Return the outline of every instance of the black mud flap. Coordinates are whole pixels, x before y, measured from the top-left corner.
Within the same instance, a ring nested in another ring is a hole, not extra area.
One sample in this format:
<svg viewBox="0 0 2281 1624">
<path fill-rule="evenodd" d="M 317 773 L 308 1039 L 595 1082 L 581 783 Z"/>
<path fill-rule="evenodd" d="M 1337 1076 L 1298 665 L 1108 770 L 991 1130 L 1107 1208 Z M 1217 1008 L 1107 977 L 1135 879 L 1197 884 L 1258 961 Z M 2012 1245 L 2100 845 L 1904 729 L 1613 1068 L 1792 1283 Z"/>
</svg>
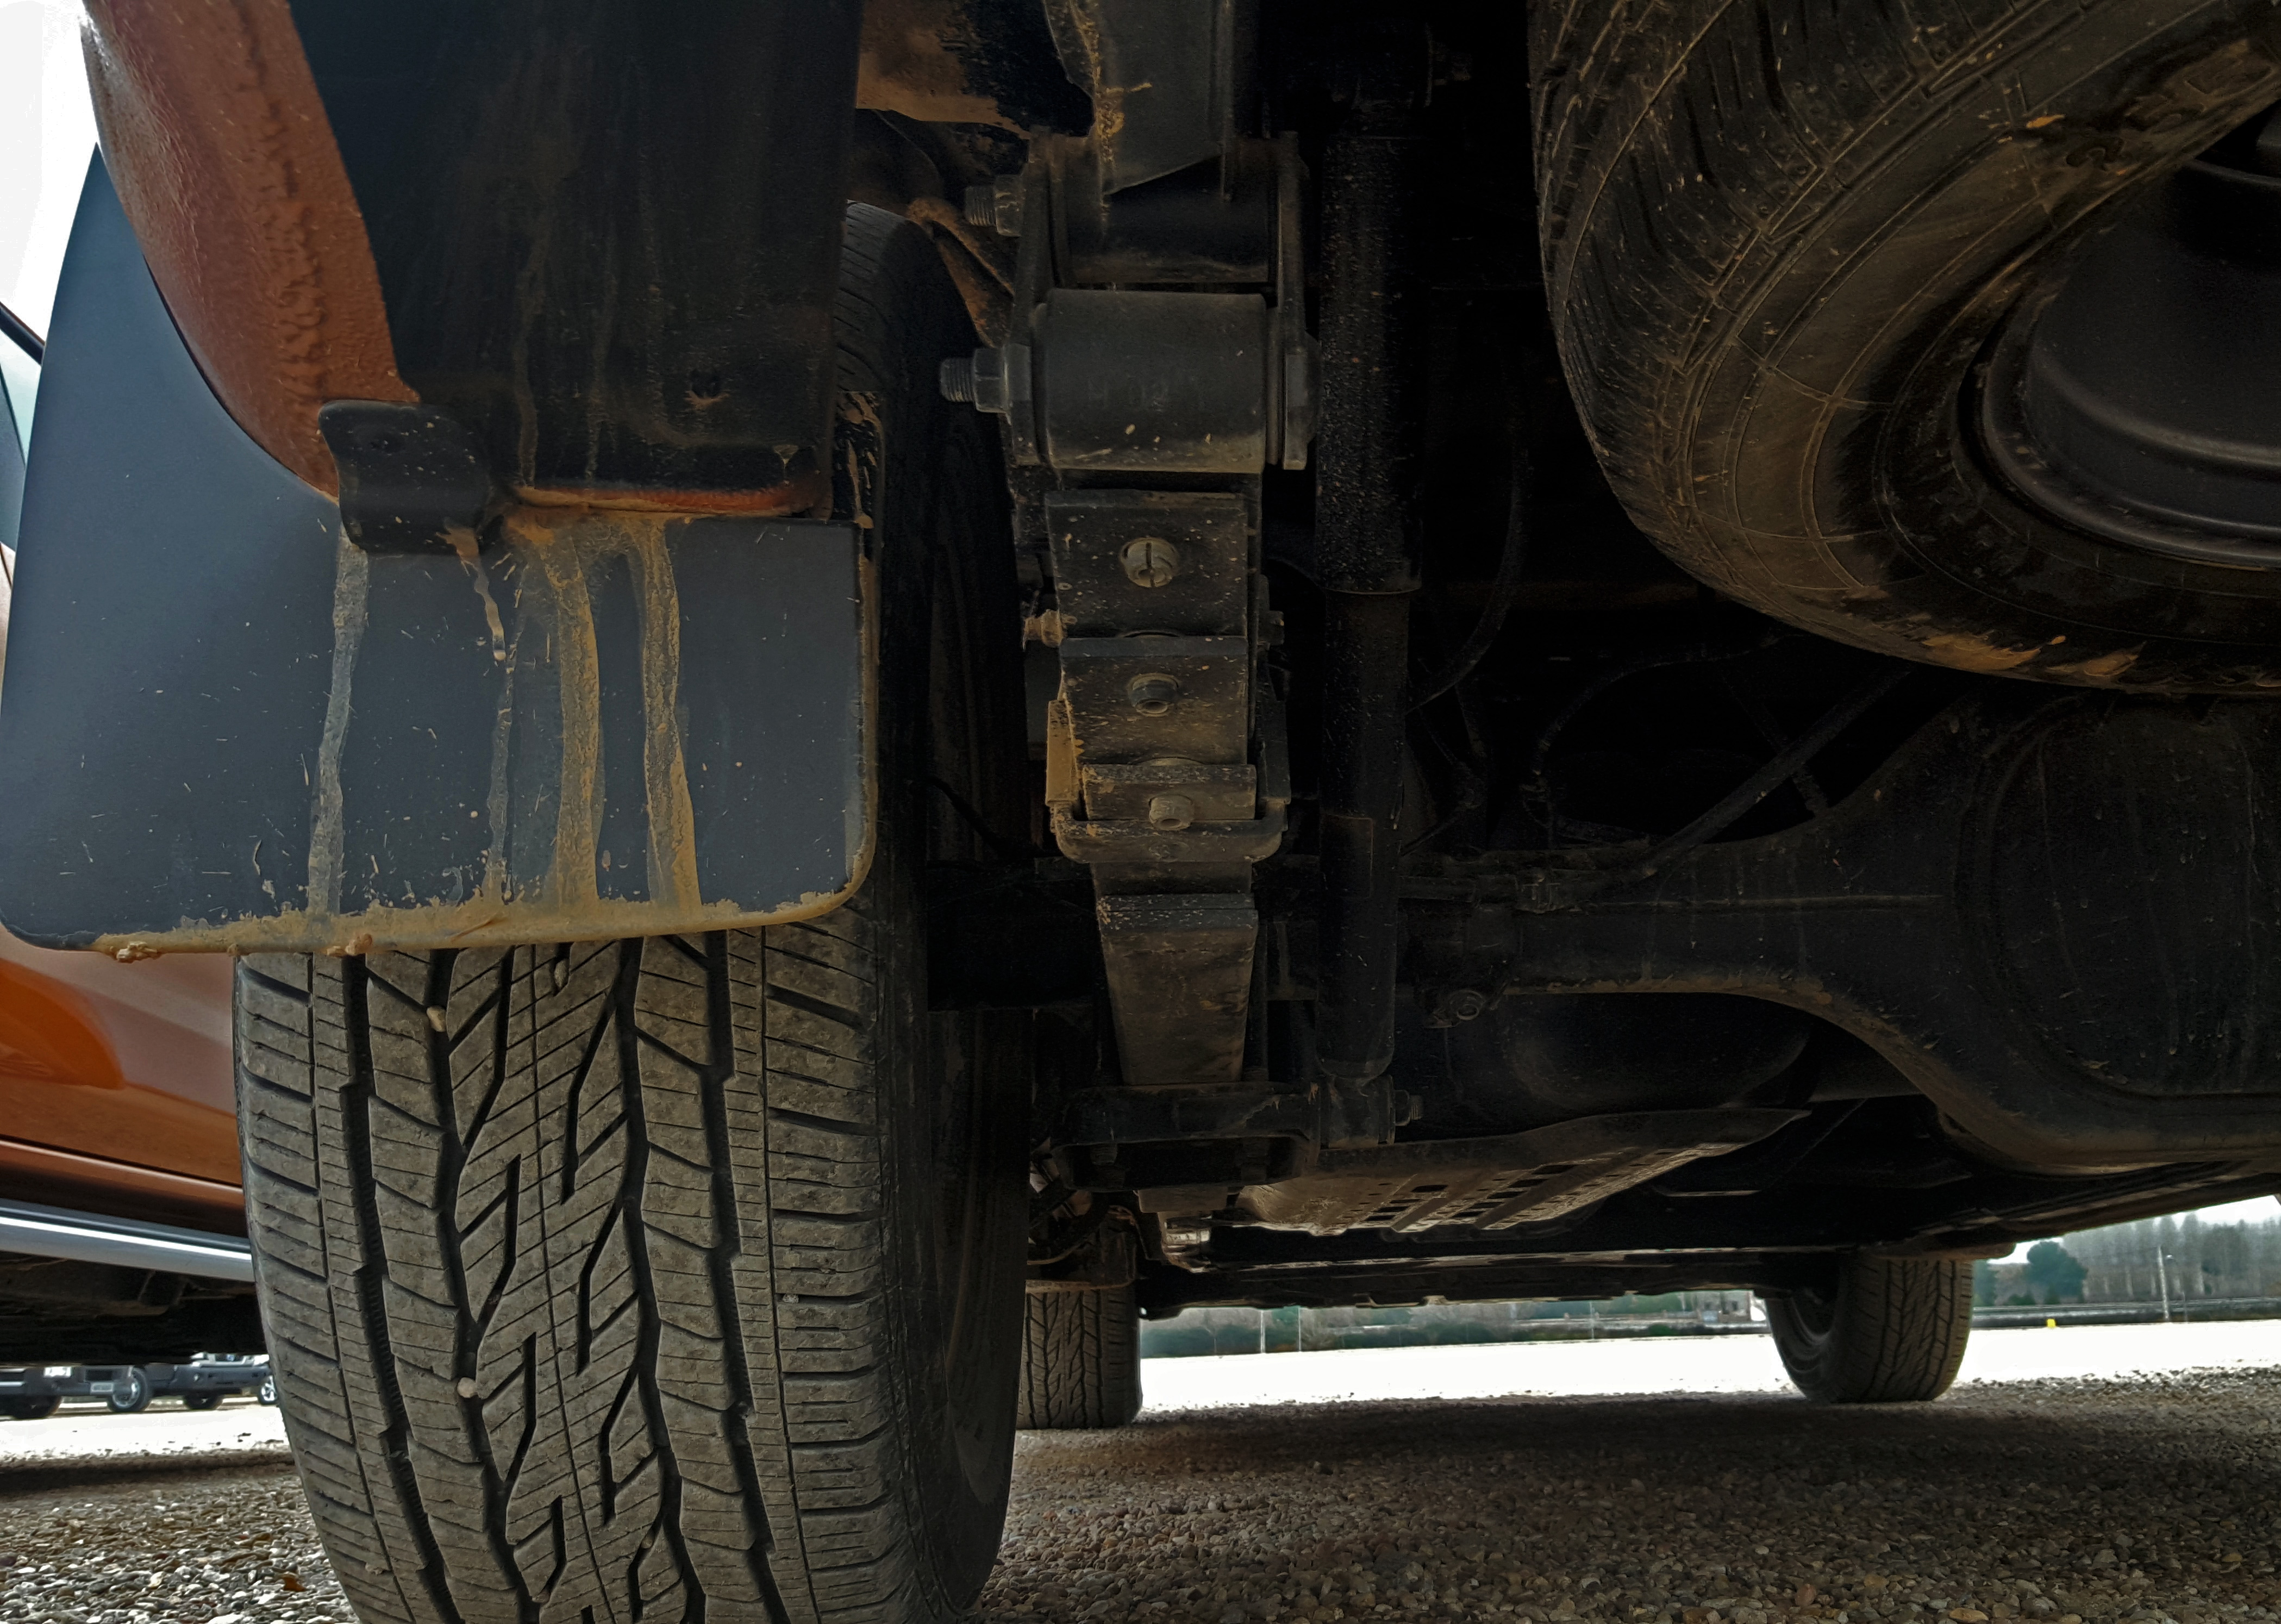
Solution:
<svg viewBox="0 0 2281 1624">
<path fill-rule="evenodd" d="M 0 722 L 0 919 L 29 941 L 135 956 L 187 950 L 362 950 L 587 939 L 748 925 L 813 916 L 842 901 L 864 875 L 872 827 L 869 577 L 854 529 L 837 524 L 524 507 L 509 509 L 482 553 L 368 553 L 344 539 L 337 507 L 257 448 L 217 403 L 171 322 L 99 162 L 70 243 L 44 373 L 28 476 Z"/>
</svg>

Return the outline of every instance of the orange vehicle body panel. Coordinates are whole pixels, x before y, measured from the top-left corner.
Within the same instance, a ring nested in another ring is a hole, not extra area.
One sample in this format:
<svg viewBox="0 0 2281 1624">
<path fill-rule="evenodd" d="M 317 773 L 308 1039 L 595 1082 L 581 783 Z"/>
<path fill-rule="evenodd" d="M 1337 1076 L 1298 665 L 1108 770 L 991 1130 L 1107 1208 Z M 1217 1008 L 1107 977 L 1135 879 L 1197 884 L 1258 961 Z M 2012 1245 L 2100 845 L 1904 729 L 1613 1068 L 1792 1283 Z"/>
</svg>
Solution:
<svg viewBox="0 0 2281 1624">
<path fill-rule="evenodd" d="M 188 955 L 125 965 L 97 955 L 37 949 L 0 932 L 0 1193 L 21 1200 L 242 1233 L 242 1199 L 233 1094 L 230 997 L 233 963 L 227 957 Z"/>
</svg>

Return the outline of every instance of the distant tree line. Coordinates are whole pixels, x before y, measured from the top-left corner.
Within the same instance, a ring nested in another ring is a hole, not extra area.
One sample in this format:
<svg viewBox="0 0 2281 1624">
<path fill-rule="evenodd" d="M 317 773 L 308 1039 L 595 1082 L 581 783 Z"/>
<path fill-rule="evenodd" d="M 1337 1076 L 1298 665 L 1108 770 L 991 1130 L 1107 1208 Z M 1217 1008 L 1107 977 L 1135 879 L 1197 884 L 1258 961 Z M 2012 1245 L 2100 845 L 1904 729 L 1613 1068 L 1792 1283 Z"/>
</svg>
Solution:
<svg viewBox="0 0 2281 1624">
<path fill-rule="evenodd" d="M 2025 1306 L 2074 1302 L 2091 1303 L 2190 1303 L 2197 1300 L 2281 1296 L 2281 1210 L 2269 1219 L 2232 1223 L 2206 1223 L 2196 1214 L 2146 1220 L 2079 1233 L 2037 1243 L 2017 1263 L 1979 1263 L 1975 1269 L 1975 1302 L 1984 1306 Z"/>
</svg>

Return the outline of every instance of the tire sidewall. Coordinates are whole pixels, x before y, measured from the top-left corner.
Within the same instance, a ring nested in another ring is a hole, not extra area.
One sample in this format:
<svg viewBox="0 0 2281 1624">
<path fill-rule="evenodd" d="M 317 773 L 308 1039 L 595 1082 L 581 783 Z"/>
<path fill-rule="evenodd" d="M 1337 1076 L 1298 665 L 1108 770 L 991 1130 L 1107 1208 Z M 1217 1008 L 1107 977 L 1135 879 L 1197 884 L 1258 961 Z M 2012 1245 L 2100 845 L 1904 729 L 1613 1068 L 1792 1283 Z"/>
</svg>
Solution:
<svg viewBox="0 0 2281 1624">
<path fill-rule="evenodd" d="M 2037 508 L 1991 468 L 1979 448 L 1980 391 L 1991 386 L 1993 351 L 2005 336 L 2027 330 L 2100 232 L 2208 143 L 2275 94 L 2270 75 L 2253 92 L 2163 131 L 2065 135 L 2040 143 L 2030 158 L 2060 223 L 2030 254 L 1998 263 L 1966 263 L 1954 303 L 1921 329 L 1878 337 L 1860 356 L 1860 370 L 1886 369 L 1893 409 L 1864 428 L 1875 442 L 1866 449 L 1833 436 L 1812 471 L 1816 489 L 1852 494 L 1829 528 L 1885 536 L 1891 607 L 1876 621 L 1987 628 L 1986 652 L 1951 645 L 1952 655 L 2011 675 L 2160 689 L 2227 689 L 2271 671 L 2281 660 L 2281 572 L 2228 568 L 2147 553 L 2078 531 Z M 2125 99 L 2133 81 L 2187 80 L 2223 71 L 2238 41 L 2210 39 L 2207 23 L 2184 22 L 2148 37 L 2108 93 Z M 1921 632 L 1900 631 L 1909 654 L 1922 659 Z M 1865 449 L 1875 474 L 1860 478 Z"/>
<path fill-rule="evenodd" d="M 1848 102 L 1823 97 L 1813 48 L 1801 45 L 1782 66 L 1812 90 L 1790 106 L 1738 104 L 1720 112 L 1744 138 L 1720 154 L 1720 173 L 1683 177 L 1703 205 L 1651 189 L 1702 165 L 1680 135 L 1746 32 L 1747 15 L 1705 21 L 1702 37 L 1628 4 L 1594 29 L 1539 22 L 1538 119 L 1555 325 L 1574 395 L 1620 498 L 1665 550 L 1696 575 L 1775 617 L 1874 651 L 1972 670 L 2094 685 L 2217 692 L 2269 682 L 2281 662 L 2281 573 L 2231 569 L 2138 551 L 2070 530 L 2015 494 L 1979 457 L 1973 388 L 1997 332 L 2048 297 L 2076 252 L 2149 189 L 2281 93 L 2281 38 L 2262 0 L 2115 0 L 2092 8 L 2017 0 L 1939 63 L 1885 58 L 1912 46 L 1866 22 L 1853 47 L 1874 57 L 1836 76 L 1884 87 Z M 1699 213 L 1682 253 L 1640 254 L 1637 218 L 1672 232 Z M 1589 40 L 1624 37 L 1624 50 L 1587 60 Z"/>
<path fill-rule="evenodd" d="M 1839 1396 L 1836 1362 L 1840 1326 L 1844 1323 L 1850 1271 L 1841 1270 L 1829 1283 L 1766 1300 L 1767 1320 L 1781 1360 L 1793 1384 L 1809 1399 L 1818 1403 L 1837 1402 Z"/>
<path fill-rule="evenodd" d="M 944 1612 L 963 1605 L 986 1581 L 1002 1533 L 1011 1473 L 1028 1210 L 1020 1134 L 1029 1110 L 1023 1022 L 999 1013 L 931 1014 L 928 1007 L 924 873 L 929 861 L 981 855 L 928 781 L 948 781 L 1000 831 L 1017 831 L 1023 739 L 1017 699 L 1020 628 L 995 438 L 978 414 L 944 403 L 933 382 L 940 359 L 972 344 L 971 327 L 926 236 L 894 218 L 861 205 L 850 211 L 851 252 L 865 236 L 879 264 L 868 296 L 841 305 L 843 417 L 871 454 L 841 455 L 843 514 L 864 515 L 879 601 L 878 837 L 864 898 L 880 929 L 881 1001 L 877 1022 L 884 1160 L 880 1209 L 889 1289 L 901 1299 L 888 1319 L 908 1524 L 925 1543 L 921 1569 Z M 944 1241 L 946 1209 L 957 1233 Z"/>
</svg>

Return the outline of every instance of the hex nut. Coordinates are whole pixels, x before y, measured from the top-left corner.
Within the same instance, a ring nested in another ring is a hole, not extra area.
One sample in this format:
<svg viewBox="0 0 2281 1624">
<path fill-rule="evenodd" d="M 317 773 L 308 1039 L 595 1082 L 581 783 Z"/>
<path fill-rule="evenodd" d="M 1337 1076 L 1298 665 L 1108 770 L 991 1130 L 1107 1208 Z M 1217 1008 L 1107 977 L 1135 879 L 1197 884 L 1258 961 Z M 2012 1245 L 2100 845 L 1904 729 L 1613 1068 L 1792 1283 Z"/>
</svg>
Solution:
<svg viewBox="0 0 2281 1624">
<path fill-rule="evenodd" d="M 1158 588 L 1168 584 L 1181 573 L 1182 560 L 1179 545 L 1166 538 L 1144 535 L 1127 543 L 1119 553 L 1119 564 L 1129 581 L 1142 588 Z"/>
<path fill-rule="evenodd" d="M 1176 679 L 1164 673 L 1145 673 L 1133 677 L 1126 685 L 1126 697 L 1134 710 L 1143 715 L 1155 717 L 1168 715 L 1180 696 L 1180 687 Z"/>
<path fill-rule="evenodd" d="M 1194 822 L 1195 808 L 1191 798 L 1178 794 L 1161 794 L 1150 798 L 1148 813 L 1148 821 L 1153 829 L 1170 831 L 1187 829 Z"/>
</svg>

